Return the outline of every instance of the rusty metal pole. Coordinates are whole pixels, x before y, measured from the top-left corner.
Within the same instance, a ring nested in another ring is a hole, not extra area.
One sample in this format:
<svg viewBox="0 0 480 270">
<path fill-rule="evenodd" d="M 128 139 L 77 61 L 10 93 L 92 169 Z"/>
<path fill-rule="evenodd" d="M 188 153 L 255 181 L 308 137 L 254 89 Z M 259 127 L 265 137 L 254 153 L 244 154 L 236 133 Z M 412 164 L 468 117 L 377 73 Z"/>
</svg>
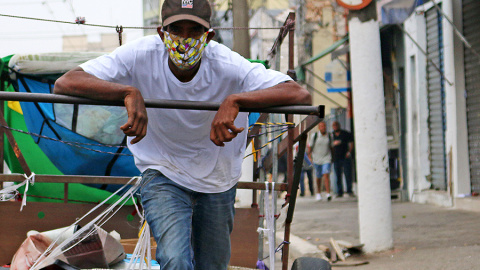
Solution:
<svg viewBox="0 0 480 270">
<path fill-rule="evenodd" d="M 286 218 L 285 221 L 285 226 L 284 247 L 282 257 L 282 270 L 288 270 L 289 245 L 290 237 L 290 226 L 292 222 L 296 202 L 297 192 L 299 184 L 300 176 L 302 172 L 302 168 L 303 162 L 306 146 L 307 139 L 307 135 L 303 133 L 299 141 L 298 150 L 294 165 L 294 174 L 292 183 L 289 186 L 290 195 Z"/>
<path fill-rule="evenodd" d="M 287 177 L 289 189 L 288 193 L 289 193 L 291 197 L 294 192 L 296 194 L 292 197 L 296 197 L 297 190 L 293 188 L 293 152 L 293 148 L 294 134 L 292 128 L 288 132 L 287 162 Z M 289 28 L 289 50 L 288 55 L 289 62 L 288 64 L 289 74 L 293 74 L 292 72 L 294 69 L 294 43 L 295 17 L 295 13 L 290 13 L 287 20 L 293 24 L 293 26 Z M 283 251 L 282 258 L 282 270 L 288 270 L 289 245 L 290 237 L 290 229 L 291 221 L 286 220 L 285 224 L 284 241 Z M 293 114 L 286 114 L 287 122 L 293 122 Z"/>
<path fill-rule="evenodd" d="M 7 137 L 8 141 L 14 152 L 19 162 L 22 169 L 27 176 L 30 176 L 32 172 L 31 171 L 20 149 L 17 144 L 11 131 L 11 130 L 4 128 L 8 126 L 6 120 L 5 120 L 3 112 L 0 112 L 0 125 L 4 126 L 0 128 L 3 130 L 2 131 Z"/>
<path fill-rule="evenodd" d="M 28 93 L 18 92 L 0 92 L 0 100 L 19 101 L 52 103 L 71 104 L 99 105 L 116 106 L 124 106 L 124 102 L 120 100 L 116 101 L 101 100 L 97 100 L 79 97 L 55 94 Z M 195 101 L 175 100 L 145 99 L 145 107 L 150 108 L 179 109 L 200 110 L 218 111 L 220 104 L 219 102 L 205 102 Z M 279 106 L 263 108 L 250 108 L 244 107 L 240 108 L 240 112 L 254 112 L 277 113 L 303 114 L 308 115 L 317 115 L 323 118 L 324 106 L 322 106 L 290 105 L 292 106 Z"/>
</svg>

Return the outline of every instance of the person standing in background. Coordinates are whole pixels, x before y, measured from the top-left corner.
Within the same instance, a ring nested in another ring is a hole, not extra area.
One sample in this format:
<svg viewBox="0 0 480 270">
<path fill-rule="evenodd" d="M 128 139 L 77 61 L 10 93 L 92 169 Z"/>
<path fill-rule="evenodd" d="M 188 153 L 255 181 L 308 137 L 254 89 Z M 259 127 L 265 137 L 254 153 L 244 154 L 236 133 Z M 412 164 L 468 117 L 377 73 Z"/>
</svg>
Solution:
<svg viewBox="0 0 480 270">
<path fill-rule="evenodd" d="M 332 124 L 333 131 L 332 136 L 333 154 L 332 154 L 335 173 L 337 180 L 337 197 L 343 197 L 343 186 L 342 171 L 345 176 L 346 185 L 347 190 L 347 194 L 351 197 L 355 197 L 352 190 L 352 165 L 351 159 L 353 148 L 353 138 L 351 133 L 347 131 L 341 129 L 340 123 L 338 121 L 334 121 Z"/>
<path fill-rule="evenodd" d="M 307 152 L 305 152 L 304 157 L 301 175 L 300 176 L 300 195 L 301 197 L 305 196 L 305 184 L 304 180 L 305 178 L 305 174 L 307 174 L 309 189 L 311 196 L 315 195 L 314 187 L 313 174 L 313 165 L 311 161 L 311 160 L 307 154 Z"/>
<path fill-rule="evenodd" d="M 331 140 L 329 134 L 327 133 L 326 126 L 325 122 L 321 121 L 318 125 L 319 132 L 314 133 L 311 139 L 310 145 L 309 154 L 314 165 L 316 173 L 316 177 L 317 189 L 316 200 L 319 201 L 323 198 L 321 196 L 322 188 L 322 178 L 325 186 L 327 200 L 330 201 L 331 200 L 330 187 L 330 177 L 332 156 L 331 153 Z"/>
</svg>

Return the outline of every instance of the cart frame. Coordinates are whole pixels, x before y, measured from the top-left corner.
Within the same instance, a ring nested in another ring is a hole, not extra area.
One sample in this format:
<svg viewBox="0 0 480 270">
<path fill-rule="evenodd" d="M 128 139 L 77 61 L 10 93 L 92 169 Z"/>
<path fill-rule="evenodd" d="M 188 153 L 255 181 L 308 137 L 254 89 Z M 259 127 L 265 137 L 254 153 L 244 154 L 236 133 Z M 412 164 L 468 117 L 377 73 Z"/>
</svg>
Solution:
<svg viewBox="0 0 480 270">
<path fill-rule="evenodd" d="M 282 250 L 282 269 L 287 270 L 288 266 L 290 237 L 290 230 L 294 212 L 303 159 L 306 148 L 307 134 L 324 118 L 324 106 L 281 106 L 268 108 L 242 108 L 241 111 L 262 112 L 258 122 L 266 122 L 269 113 L 283 113 L 288 122 L 293 122 L 293 114 L 301 114 L 308 115 L 301 123 L 289 129 L 287 137 L 278 144 L 278 149 L 272 154 L 265 156 L 263 165 L 265 170 L 270 170 L 273 165 L 273 155 L 279 157 L 287 153 L 287 172 L 286 177 L 287 183 L 275 184 L 274 191 L 287 191 L 284 205 L 288 205 L 287 213 L 285 221 L 284 240 Z M 123 102 L 110 102 L 50 94 L 13 93 L 4 91 L 4 81 L 2 77 L 0 96 L 1 101 L 15 101 L 101 105 L 123 106 Z M 35 175 L 35 182 L 46 183 L 64 183 L 64 205 L 69 202 L 68 193 L 68 183 L 95 184 L 126 184 L 131 178 L 125 177 L 66 175 Z M 295 13 L 291 12 L 288 16 L 268 56 L 274 58 L 284 39 L 288 35 L 289 48 L 288 55 L 288 74 L 295 79 L 294 62 L 294 45 Z M 219 104 L 208 102 L 190 102 L 159 100 L 146 100 L 146 107 L 208 110 L 218 110 Z M 16 156 L 26 176 L 32 173 L 10 130 L 0 126 L 0 161 L 4 160 L 4 136 L 14 150 Z M 249 189 L 253 190 L 252 208 L 258 207 L 257 200 L 257 190 L 265 190 L 265 184 L 259 182 L 259 170 L 254 169 L 253 182 L 238 182 L 238 189 Z M 4 182 L 20 182 L 26 179 L 23 174 L 4 174 L 3 166 L 0 166 L 0 185 Z M 18 203 L 10 202 L 0 203 L 1 212 L 6 215 L 16 215 L 11 211 L 13 205 L 17 210 Z M 11 258 L 11 250 L 5 254 L 5 248 L 0 256 L 0 264 L 9 263 L 5 261 Z M 0 125 L 7 126 L 3 113 L 4 103 L 0 103 Z M 249 135 L 259 134 L 260 129 L 257 125 L 250 130 Z M 293 154 L 293 145 L 298 142 L 299 146 L 295 160 Z M 253 168 L 258 168 L 261 159 L 258 155 Z M 90 207 L 87 205 L 81 205 L 75 204 L 77 210 Z M 1 243 L 16 249 L 14 243 Z M 259 145 L 259 140 L 253 139 L 257 149 Z M 52 229 L 59 228 L 52 224 L 47 224 Z M 25 223 L 35 222 L 35 220 L 24 220 Z M 249 137 L 247 145 L 253 140 Z M 25 230 L 26 226 L 22 226 L 21 230 Z M 38 203 L 47 206 L 48 203 Z M 16 232 L 8 232 L 10 235 Z"/>
</svg>

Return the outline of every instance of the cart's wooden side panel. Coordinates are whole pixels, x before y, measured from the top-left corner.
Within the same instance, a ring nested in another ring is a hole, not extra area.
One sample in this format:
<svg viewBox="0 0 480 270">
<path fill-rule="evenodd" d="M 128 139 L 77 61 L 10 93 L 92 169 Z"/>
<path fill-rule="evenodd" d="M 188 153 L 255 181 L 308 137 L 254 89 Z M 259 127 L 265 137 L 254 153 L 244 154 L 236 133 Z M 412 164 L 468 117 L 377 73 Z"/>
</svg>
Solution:
<svg viewBox="0 0 480 270">
<path fill-rule="evenodd" d="M 55 229 L 68 226 L 74 223 L 76 219 L 84 215 L 95 206 L 91 204 L 70 204 L 58 203 L 28 202 L 20 213 L 20 202 L 2 202 L 0 205 L 0 265 L 9 264 L 14 254 L 21 244 L 26 238 L 26 233 L 31 230 L 44 231 Z M 114 217 L 105 224 L 102 228 L 109 232 L 113 230 L 117 231 L 124 238 L 133 238 L 138 237 L 139 218 L 136 214 L 131 221 L 131 215 L 135 210 L 134 206 L 123 206 Z M 80 226 L 87 223 L 105 209 L 105 207 L 99 207 L 101 209 L 91 214 L 92 216 L 84 221 L 80 222 Z"/>
<path fill-rule="evenodd" d="M 258 235 L 257 230 L 258 226 L 259 212 L 259 208 L 237 208 L 235 214 L 234 226 L 231 238 L 231 250 L 232 254 L 230 262 L 230 265 L 252 268 L 256 268 L 256 263 L 258 259 Z"/>
<path fill-rule="evenodd" d="M 1 202 L 0 207 L 0 265 L 9 264 L 14 254 L 26 237 L 26 233 L 31 230 L 44 231 L 55 229 L 71 225 L 77 219 L 81 217 L 93 208 L 95 205 L 87 204 L 75 204 L 32 202 L 27 203 L 22 212 L 20 212 L 20 202 Z M 232 234 L 232 252 L 231 265 L 255 268 L 258 250 L 258 239 L 256 230 L 258 225 L 259 209 L 236 209 L 234 226 L 234 230 Z M 123 239 L 138 237 L 139 218 L 137 214 L 131 219 L 135 209 L 133 206 L 123 206 L 102 228 L 109 232 L 113 230 L 117 231 Z M 88 223 L 91 219 L 99 214 L 106 207 L 101 207 L 88 218 L 79 224 L 82 225 Z"/>
</svg>

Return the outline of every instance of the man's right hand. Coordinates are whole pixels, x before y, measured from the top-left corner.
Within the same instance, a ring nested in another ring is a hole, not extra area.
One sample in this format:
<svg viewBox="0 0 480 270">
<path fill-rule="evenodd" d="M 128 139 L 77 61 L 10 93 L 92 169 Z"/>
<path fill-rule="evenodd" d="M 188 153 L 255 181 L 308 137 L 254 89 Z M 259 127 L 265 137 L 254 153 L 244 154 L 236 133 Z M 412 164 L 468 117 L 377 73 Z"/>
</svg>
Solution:
<svg viewBox="0 0 480 270">
<path fill-rule="evenodd" d="M 131 86 L 130 92 L 125 95 L 124 100 L 125 106 L 127 110 L 128 118 L 127 122 L 119 128 L 126 134 L 124 135 L 136 137 L 129 143 L 134 144 L 138 142 L 143 139 L 146 135 L 147 130 L 148 118 L 144 100 L 139 90 Z"/>
</svg>

